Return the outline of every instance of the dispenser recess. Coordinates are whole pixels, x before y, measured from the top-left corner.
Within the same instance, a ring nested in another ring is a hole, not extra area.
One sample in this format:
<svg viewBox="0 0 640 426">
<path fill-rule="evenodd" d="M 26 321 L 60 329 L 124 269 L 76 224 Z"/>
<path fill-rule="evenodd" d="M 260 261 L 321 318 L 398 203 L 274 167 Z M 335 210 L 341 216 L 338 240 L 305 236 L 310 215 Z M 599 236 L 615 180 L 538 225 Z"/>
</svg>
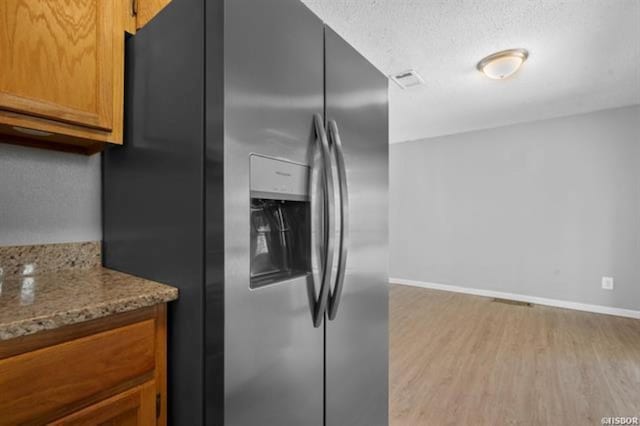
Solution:
<svg viewBox="0 0 640 426">
<path fill-rule="evenodd" d="M 299 164 L 254 154 L 250 156 L 251 187 L 250 187 L 250 287 L 253 289 L 307 275 L 311 272 L 310 257 L 311 232 L 310 221 L 310 205 L 307 187 L 308 183 L 309 167 Z"/>
</svg>

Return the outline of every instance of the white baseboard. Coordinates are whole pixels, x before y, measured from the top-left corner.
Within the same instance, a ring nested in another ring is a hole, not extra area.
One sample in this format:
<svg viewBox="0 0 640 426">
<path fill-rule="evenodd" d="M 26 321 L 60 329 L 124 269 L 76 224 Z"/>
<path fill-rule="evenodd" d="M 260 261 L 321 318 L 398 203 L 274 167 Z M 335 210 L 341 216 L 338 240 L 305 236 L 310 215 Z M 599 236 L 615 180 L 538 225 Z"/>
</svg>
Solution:
<svg viewBox="0 0 640 426">
<path fill-rule="evenodd" d="M 389 281 L 393 284 L 398 284 L 423 288 L 488 297 L 506 299 L 554 307 L 604 314 L 631 318 L 640 319 L 640 311 L 596 305 L 553 299 L 503 292 L 470 288 L 445 284 L 432 283 L 406 279 L 396 278 L 390 278 Z"/>
</svg>

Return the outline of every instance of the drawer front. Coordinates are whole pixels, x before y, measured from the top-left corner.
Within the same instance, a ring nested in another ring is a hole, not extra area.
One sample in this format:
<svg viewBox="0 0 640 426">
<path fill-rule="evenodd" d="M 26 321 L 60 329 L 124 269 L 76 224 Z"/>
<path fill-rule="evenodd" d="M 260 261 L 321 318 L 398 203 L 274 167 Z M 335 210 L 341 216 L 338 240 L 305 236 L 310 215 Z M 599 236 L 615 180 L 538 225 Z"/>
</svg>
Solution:
<svg viewBox="0 0 640 426">
<path fill-rule="evenodd" d="M 111 389 L 152 372 L 155 367 L 155 321 L 151 319 L 9 358 L 0 361 L 0 425 L 18 424 L 52 417 L 80 404 L 85 400 L 98 397 Z"/>
<path fill-rule="evenodd" d="M 104 426 L 154 426 L 156 423 L 155 394 L 156 385 L 153 381 L 134 388 L 88 407 L 52 423 L 48 426 L 93 426 L 97 425 Z"/>
</svg>

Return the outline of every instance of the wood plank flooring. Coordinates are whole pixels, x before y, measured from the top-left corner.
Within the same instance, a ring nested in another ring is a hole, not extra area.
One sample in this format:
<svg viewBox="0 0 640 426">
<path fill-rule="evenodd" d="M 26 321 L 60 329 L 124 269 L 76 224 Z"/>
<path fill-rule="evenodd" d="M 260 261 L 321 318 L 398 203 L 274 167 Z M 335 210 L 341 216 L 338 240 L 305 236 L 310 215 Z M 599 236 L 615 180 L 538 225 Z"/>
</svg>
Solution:
<svg viewBox="0 0 640 426">
<path fill-rule="evenodd" d="M 540 306 L 526 307 L 494 302 L 488 298 L 423 289 L 392 284 L 390 307 L 390 422 L 391 426 L 418 425 L 468 425 L 481 426 L 522 425 L 567 426 L 600 425 L 603 416 L 640 416 L 640 320 L 622 318 Z"/>
</svg>

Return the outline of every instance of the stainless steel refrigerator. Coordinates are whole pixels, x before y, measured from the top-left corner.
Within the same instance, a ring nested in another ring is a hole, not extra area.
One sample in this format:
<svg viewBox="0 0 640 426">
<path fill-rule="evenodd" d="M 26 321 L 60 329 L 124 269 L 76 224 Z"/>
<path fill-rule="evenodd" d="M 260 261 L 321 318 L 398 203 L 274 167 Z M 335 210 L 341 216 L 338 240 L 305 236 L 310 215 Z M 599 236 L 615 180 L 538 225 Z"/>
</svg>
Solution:
<svg viewBox="0 0 640 426">
<path fill-rule="evenodd" d="M 105 266 L 172 284 L 180 289 L 180 299 L 169 307 L 169 420 L 174 425 L 292 425 L 371 426 L 388 424 L 388 276 L 387 265 L 388 111 L 387 78 L 298 0 L 174 0 L 163 12 L 126 44 L 125 146 L 108 149 L 103 156 L 103 253 Z"/>
</svg>

